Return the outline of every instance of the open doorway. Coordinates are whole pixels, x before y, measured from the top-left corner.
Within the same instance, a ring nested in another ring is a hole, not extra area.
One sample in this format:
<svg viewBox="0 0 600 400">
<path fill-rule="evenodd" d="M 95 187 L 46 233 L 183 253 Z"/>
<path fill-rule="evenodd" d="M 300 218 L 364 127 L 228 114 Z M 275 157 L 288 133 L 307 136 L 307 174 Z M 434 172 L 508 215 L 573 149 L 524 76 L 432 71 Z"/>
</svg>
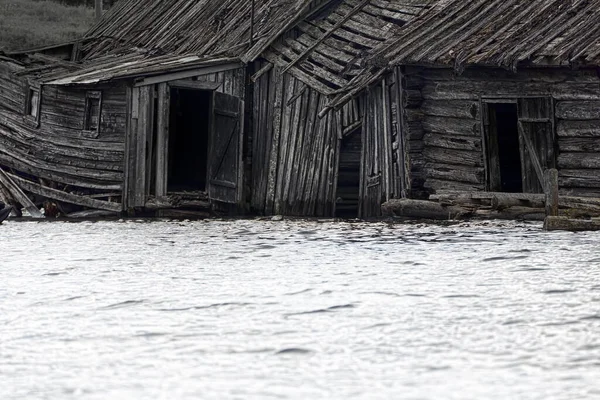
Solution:
<svg viewBox="0 0 600 400">
<path fill-rule="evenodd" d="M 358 218 L 360 186 L 360 165 L 362 142 L 360 128 L 349 135 L 343 138 L 340 146 L 339 167 L 337 187 L 336 214 L 335 216 L 339 218 Z"/>
<path fill-rule="evenodd" d="M 518 129 L 518 123 L 517 104 L 513 103 L 494 103 L 489 105 L 490 121 L 488 144 L 490 153 L 489 156 L 491 185 L 491 189 L 497 191 L 513 193 L 518 193 L 523 192 L 522 171 L 520 145 Z"/>
<path fill-rule="evenodd" d="M 168 192 L 191 191 L 207 191 L 207 169 L 208 143 L 210 131 L 210 123 L 212 91 L 180 88 L 171 88 L 171 95 L 169 129 L 168 184 Z"/>
</svg>

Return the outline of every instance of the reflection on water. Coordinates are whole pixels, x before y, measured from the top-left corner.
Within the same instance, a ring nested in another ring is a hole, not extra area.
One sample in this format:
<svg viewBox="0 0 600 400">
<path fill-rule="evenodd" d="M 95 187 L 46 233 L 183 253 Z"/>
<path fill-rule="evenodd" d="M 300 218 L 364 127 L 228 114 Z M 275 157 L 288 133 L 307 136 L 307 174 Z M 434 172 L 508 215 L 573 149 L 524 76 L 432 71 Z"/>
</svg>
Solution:
<svg viewBox="0 0 600 400">
<path fill-rule="evenodd" d="M 448 226 L 371 224 L 304 221 L 279 222 L 250 220 L 189 222 L 7 223 L 0 227 L 3 255 L 0 265 L 0 399 L 350 399 L 555 399 L 600 398 L 600 233 L 544 233 L 538 224 L 496 223 L 464 223 Z"/>
</svg>

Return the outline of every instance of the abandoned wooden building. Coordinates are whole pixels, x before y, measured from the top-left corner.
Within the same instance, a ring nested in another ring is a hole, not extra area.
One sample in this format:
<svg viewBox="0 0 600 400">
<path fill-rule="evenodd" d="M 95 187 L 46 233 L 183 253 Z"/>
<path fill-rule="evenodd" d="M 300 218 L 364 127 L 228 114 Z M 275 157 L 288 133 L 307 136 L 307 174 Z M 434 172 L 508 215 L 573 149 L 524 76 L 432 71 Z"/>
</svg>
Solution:
<svg viewBox="0 0 600 400">
<path fill-rule="evenodd" d="M 600 197 L 600 1 L 519 0 L 473 1 L 452 0 L 444 2 L 409 25 L 396 37 L 380 47 L 370 61 L 395 71 L 405 82 L 401 105 L 402 132 L 405 136 L 409 190 L 413 197 L 423 197 L 443 191 L 480 192 L 544 193 L 543 174 L 546 169 L 558 169 L 559 193 L 565 196 Z M 380 78 L 375 74 L 362 83 L 369 86 Z"/>
<path fill-rule="evenodd" d="M 0 54 L 0 196 L 39 215 L 38 207 L 46 203 L 46 212 L 56 204 L 63 214 L 89 215 L 100 209 L 112 213 L 189 213 L 207 208 L 271 215 L 370 217 L 379 215 L 381 202 L 406 193 L 402 136 L 396 113 L 384 114 L 400 94 L 398 74 L 391 74 L 357 94 L 353 89 L 374 72 L 364 61 L 370 52 L 392 38 L 405 25 L 437 3 L 431 0 L 121 0 L 78 42 L 32 52 Z M 344 97 L 342 104 L 331 100 Z"/>
<path fill-rule="evenodd" d="M 381 215 L 381 203 L 398 198 L 424 199 L 445 191 L 543 193 L 543 171 L 558 168 L 560 195 L 600 197 L 600 0 L 501 0 L 311 0 L 201 0 L 121 0 L 81 41 L 38 51 L 0 55 L 0 196 L 35 213 L 42 203 L 56 203 L 64 214 L 89 215 L 95 210 L 146 215 L 187 215 L 208 208 L 263 215 L 370 217 Z"/>
</svg>

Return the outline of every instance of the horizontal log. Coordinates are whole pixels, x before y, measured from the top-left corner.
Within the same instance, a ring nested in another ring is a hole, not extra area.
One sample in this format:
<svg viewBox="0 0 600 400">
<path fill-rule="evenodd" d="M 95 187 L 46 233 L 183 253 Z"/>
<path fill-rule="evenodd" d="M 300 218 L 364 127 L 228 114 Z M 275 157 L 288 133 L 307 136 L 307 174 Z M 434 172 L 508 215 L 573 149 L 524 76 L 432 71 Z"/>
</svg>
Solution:
<svg viewBox="0 0 600 400">
<path fill-rule="evenodd" d="M 425 163 L 425 176 L 428 178 L 441 179 L 451 181 L 475 184 L 483 184 L 484 176 L 484 169 L 476 167 L 471 168 L 465 167 L 459 167 L 455 165 L 446 165 L 438 163 Z"/>
<path fill-rule="evenodd" d="M 594 188 L 567 187 L 559 187 L 559 194 L 562 196 L 576 197 L 589 198 L 600 198 L 600 189 Z"/>
<path fill-rule="evenodd" d="M 456 190 L 440 190 L 435 194 L 430 196 L 430 199 L 446 203 L 452 203 L 455 201 L 462 205 L 471 204 L 477 206 L 487 206 L 493 209 L 500 209 L 514 207 L 544 208 L 546 199 L 544 194 L 494 192 L 478 191 L 472 192 Z M 578 209 L 592 211 L 600 211 L 600 198 L 569 196 L 561 195 L 559 198 L 559 206 L 561 209 L 568 210 Z"/>
<path fill-rule="evenodd" d="M 481 152 L 468 151 L 462 150 L 446 149 L 434 147 L 426 147 L 423 153 L 424 158 L 427 162 L 476 167 L 483 167 L 483 156 Z"/>
<path fill-rule="evenodd" d="M 480 122 L 472 119 L 426 116 L 423 121 L 423 129 L 427 132 L 455 135 L 474 136 L 479 136 L 480 130 Z"/>
<path fill-rule="evenodd" d="M 421 92 L 424 100 L 469 100 L 478 101 L 481 95 L 488 95 L 517 98 L 521 98 L 525 96 L 538 96 L 543 93 L 558 100 L 600 100 L 600 90 L 597 85 L 591 85 L 588 83 L 577 82 L 573 83 L 556 83 L 552 85 L 540 82 L 533 82 L 529 83 L 506 81 L 467 81 L 453 80 L 451 81 L 429 81 L 425 83 Z"/>
<path fill-rule="evenodd" d="M 600 152 L 600 138 L 590 137 L 558 137 L 558 145 L 561 152 Z M 600 124 L 599 126 L 599 132 L 600 130 Z"/>
<path fill-rule="evenodd" d="M 66 218 L 75 219 L 89 219 L 102 218 L 119 217 L 121 213 L 116 213 L 111 211 L 101 210 L 85 210 L 77 212 L 70 213 L 65 215 Z"/>
<path fill-rule="evenodd" d="M 559 120 L 557 124 L 557 134 L 559 137 L 581 137 L 600 138 L 600 119 L 597 120 L 581 121 Z"/>
<path fill-rule="evenodd" d="M 383 216 L 390 216 L 412 218 L 418 218 L 438 220 L 445 220 L 464 219 L 470 216 L 471 212 L 461 207 L 451 206 L 447 207 L 435 202 L 421 200 L 403 199 L 393 199 L 386 202 L 381 206 Z"/>
<path fill-rule="evenodd" d="M 541 83 L 545 84 L 560 83 L 589 83 L 598 85 L 598 77 L 595 68 L 580 69 L 574 70 L 551 68 L 543 68 L 529 67 L 520 69 L 517 74 L 509 70 L 498 68 L 468 68 L 460 74 L 456 74 L 452 68 L 424 68 L 420 72 L 424 79 L 436 81 L 443 81 L 448 80 L 470 82 L 485 82 L 489 81 L 504 82 L 533 83 Z"/>
<path fill-rule="evenodd" d="M 475 101 L 467 100 L 441 101 L 443 100 L 427 100 L 422 103 L 421 107 L 421 111 L 425 114 L 430 116 L 447 117 L 455 118 L 474 119 L 478 118 L 479 112 L 479 103 Z"/>
<path fill-rule="evenodd" d="M 558 164 L 559 170 L 564 169 L 600 169 L 600 153 L 561 153 L 558 157 Z"/>
<path fill-rule="evenodd" d="M 547 217 L 544 222 L 544 229 L 548 231 L 596 231 L 600 230 L 600 218 L 584 219 L 576 219 L 560 216 L 556 217 Z"/>
<path fill-rule="evenodd" d="M 478 152 L 482 151 L 482 142 L 480 137 L 472 136 L 449 135 L 433 133 L 427 133 L 424 137 L 424 142 L 426 146 L 438 147 L 448 149 Z"/>
<path fill-rule="evenodd" d="M 559 172 L 559 187 L 582 187 L 596 188 L 600 190 L 600 169 L 564 169 Z"/>
<path fill-rule="evenodd" d="M 596 100 L 594 101 L 561 101 L 556 103 L 556 117 L 560 119 L 575 120 L 595 120 L 600 119 L 600 100 Z"/>
<path fill-rule="evenodd" d="M 484 190 L 484 185 L 479 185 L 467 183 L 452 181 L 443 180 L 439 179 L 427 178 L 422 186 L 425 188 L 436 193 L 441 190 L 458 190 L 467 192 L 480 190 Z"/>
<path fill-rule="evenodd" d="M 546 215 L 546 212 L 544 208 L 518 207 L 511 207 L 506 209 L 496 210 L 476 210 L 473 217 L 487 219 L 510 220 L 535 221 L 543 221 Z"/>
</svg>

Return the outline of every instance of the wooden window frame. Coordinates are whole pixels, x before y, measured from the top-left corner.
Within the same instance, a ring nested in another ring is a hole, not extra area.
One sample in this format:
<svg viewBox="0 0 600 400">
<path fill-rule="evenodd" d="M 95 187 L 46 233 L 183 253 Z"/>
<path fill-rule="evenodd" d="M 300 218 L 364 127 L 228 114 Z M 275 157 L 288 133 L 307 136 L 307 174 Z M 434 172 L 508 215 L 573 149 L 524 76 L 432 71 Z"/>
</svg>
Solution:
<svg viewBox="0 0 600 400">
<path fill-rule="evenodd" d="M 85 104 L 83 126 L 83 135 L 86 137 L 95 138 L 99 137 L 100 133 L 101 118 L 102 112 L 102 90 L 86 90 Z M 97 125 L 94 129 L 90 129 L 91 114 L 90 114 L 92 110 L 91 103 L 92 100 L 98 100 L 98 109 Z"/>
<path fill-rule="evenodd" d="M 30 122 L 33 126 L 37 128 L 40 124 L 41 114 L 42 94 L 42 90 L 41 86 L 36 87 L 30 83 L 27 87 L 25 106 L 23 111 L 26 120 Z M 35 115 L 32 115 L 33 108 L 32 101 L 34 97 L 33 93 L 37 93 L 38 100 L 35 109 Z"/>
</svg>

